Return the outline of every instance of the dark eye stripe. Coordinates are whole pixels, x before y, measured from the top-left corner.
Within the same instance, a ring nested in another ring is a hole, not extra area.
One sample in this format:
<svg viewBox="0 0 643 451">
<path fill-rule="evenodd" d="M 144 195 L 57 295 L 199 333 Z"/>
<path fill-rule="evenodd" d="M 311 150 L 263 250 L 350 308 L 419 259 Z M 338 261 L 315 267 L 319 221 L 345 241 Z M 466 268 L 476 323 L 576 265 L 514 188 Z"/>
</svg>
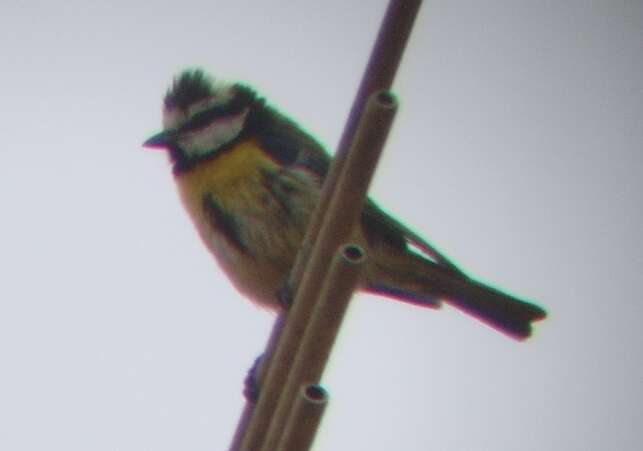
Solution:
<svg viewBox="0 0 643 451">
<path fill-rule="evenodd" d="M 186 123 L 180 127 L 180 132 L 197 130 L 207 126 L 214 121 L 219 118 L 227 116 L 233 113 L 227 105 L 225 106 L 218 106 L 203 111 L 195 115 Z"/>
<path fill-rule="evenodd" d="M 192 118 L 179 129 L 180 132 L 193 131 L 206 127 L 216 120 L 220 118 L 236 115 L 242 111 L 248 105 L 249 101 L 248 96 L 238 93 L 228 104 L 218 105 L 195 114 Z"/>
</svg>

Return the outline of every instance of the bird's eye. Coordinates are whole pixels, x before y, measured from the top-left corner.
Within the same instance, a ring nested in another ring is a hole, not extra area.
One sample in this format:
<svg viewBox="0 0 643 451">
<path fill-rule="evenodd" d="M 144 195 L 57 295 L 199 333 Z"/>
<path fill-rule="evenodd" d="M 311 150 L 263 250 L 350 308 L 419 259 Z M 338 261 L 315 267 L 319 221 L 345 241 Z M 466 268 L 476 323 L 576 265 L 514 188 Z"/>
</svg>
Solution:
<svg viewBox="0 0 643 451">
<path fill-rule="evenodd" d="M 198 130 L 207 126 L 218 119 L 239 114 L 246 106 L 248 102 L 247 99 L 242 96 L 237 96 L 228 103 L 212 106 L 212 107 L 198 113 L 188 120 L 181 128 L 181 132 Z"/>
<path fill-rule="evenodd" d="M 200 129 L 208 125 L 219 117 L 223 115 L 222 108 L 216 107 L 201 112 L 195 115 L 186 123 L 181 127 L 181 131 L 192 131 Z"/>
</svg>

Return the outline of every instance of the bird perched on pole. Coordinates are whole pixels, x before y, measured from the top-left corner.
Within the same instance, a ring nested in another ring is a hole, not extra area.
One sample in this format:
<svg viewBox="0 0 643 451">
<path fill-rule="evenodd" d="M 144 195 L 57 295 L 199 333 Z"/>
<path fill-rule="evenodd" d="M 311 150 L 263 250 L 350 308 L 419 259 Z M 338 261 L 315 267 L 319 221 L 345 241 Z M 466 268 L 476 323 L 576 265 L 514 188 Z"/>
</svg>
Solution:
<svg viewBox="0 0 643 451">
<path fill-rule="evenodd" d="M 320 194 L 322 184 L 332 159 L 321 145 L 294 122 L 271 106 L 251 88 L 243 84 L 222 82 L 214 79 L 198 68 L 182 72 L 174 79 L 163 101 L 163 130 L 143 143 L 145 147 L 163 149 L 168 152 L 180 196 L 202 239 L 237 289 L 256 303 L 274 309 L 283 308 L 279 294 L 284 287 L 305 234 L 307 225 Z M 546 317 L 541 308 L 472 279 L 431 247 L 426 241 L 385 212 L 369 199 L 364 206 L 360 221 L 355 228 L 353 239 L 366 250 L 368 260 L 360 286 L 362 290 L 418 305 L 435 308 L 443 301 L 514 338 L 523 339 L 530 335 L 532 322 Z"/>
</svg>

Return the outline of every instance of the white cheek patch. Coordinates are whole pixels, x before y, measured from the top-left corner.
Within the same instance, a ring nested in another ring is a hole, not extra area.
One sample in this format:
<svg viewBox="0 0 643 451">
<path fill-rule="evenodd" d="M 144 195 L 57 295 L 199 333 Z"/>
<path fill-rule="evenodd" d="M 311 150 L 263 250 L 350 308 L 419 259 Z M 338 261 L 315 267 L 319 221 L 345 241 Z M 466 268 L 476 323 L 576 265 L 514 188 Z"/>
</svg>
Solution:
<svg viewBox="0 0 643 451">
<path fill-rule="evenodd" d="M 188 156 L 198 157 L 212 152 L 220 148 L 231 141 L 239 135 L 243 128 L 248 111 L 247 107 L 242 112 L 235 115 L 218 119 L 206 127 L 184 134 L 179 140 L 179 145 Z"/>
</svg>

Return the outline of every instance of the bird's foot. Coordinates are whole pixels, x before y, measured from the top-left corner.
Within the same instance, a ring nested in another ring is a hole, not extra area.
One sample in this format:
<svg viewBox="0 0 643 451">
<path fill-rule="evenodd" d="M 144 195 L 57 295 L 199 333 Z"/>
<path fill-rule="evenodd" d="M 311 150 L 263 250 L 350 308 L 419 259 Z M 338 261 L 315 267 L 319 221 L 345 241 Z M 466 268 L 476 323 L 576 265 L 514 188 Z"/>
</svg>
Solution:
<svg viewBox="0 0 643 451">
<path fill-rule="evenodd" d="M 294 298 L 295 294 L 294 290 L 290 283 L 287 280 L 280 288 L 277 292 L 277 298 L 281 306 L 284 311 L 288 311 L 291 307 L 294 302 Z"/>
<path fill-rule="evenodd" d="M 259 380 L 259 376 L 261 368 L 263 363 L 263 359 L 264 355 L 262 354 L 256 358 L 252 366 L 249 370 L 244 381 L 244 387 L 243 394 L 248 402 L 256 403 L 259 397 L 260 389 Z"/>
</svg>

